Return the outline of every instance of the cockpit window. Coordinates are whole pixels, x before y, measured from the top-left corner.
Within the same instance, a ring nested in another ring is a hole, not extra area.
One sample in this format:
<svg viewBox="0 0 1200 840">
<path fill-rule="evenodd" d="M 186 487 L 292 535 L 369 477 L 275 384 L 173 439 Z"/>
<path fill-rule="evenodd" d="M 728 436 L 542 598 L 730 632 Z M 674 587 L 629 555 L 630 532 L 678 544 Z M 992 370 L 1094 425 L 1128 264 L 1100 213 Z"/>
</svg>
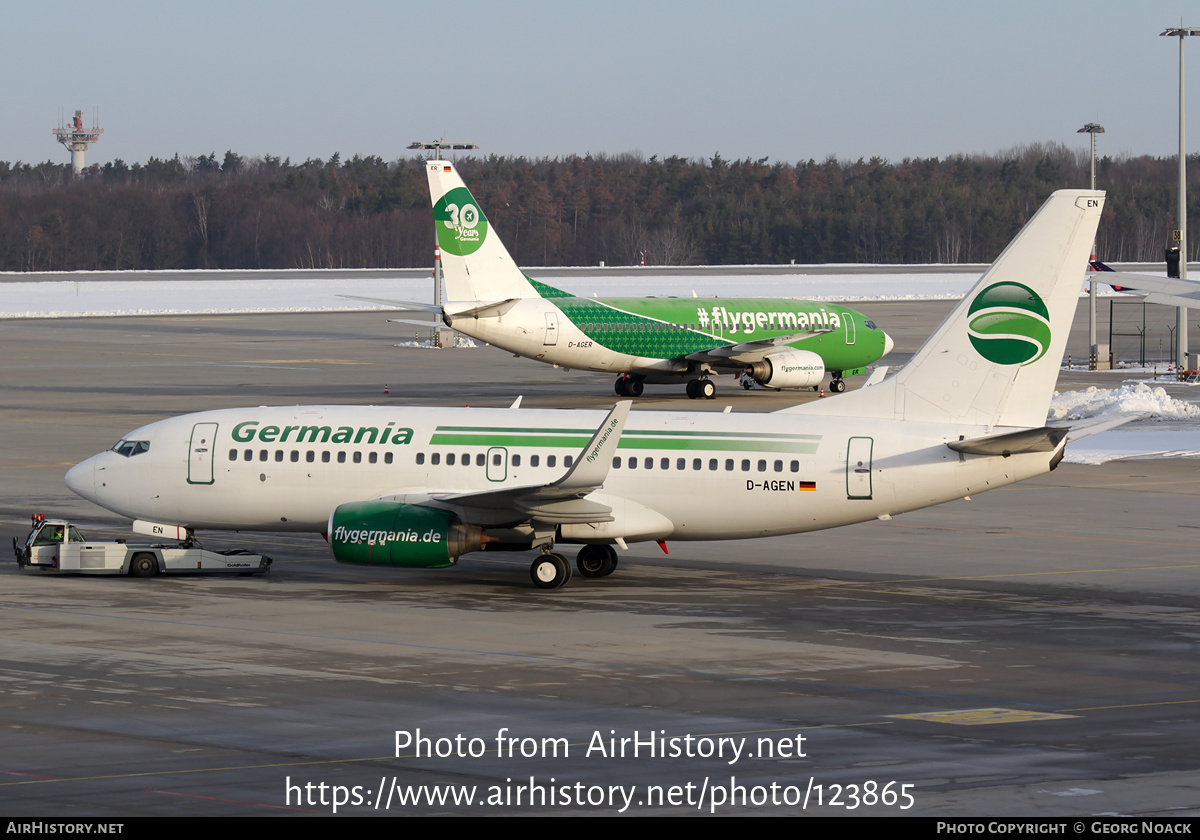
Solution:
<svg viewBox="0 0 1200 840">
<path fill-rule="evenodd" d="M 876 324 L 871 320 L 866 320 L 864 323 L 867 328 L 873 330 L 877 330 L 878 328 Z"/>
<path fill-rule="evenodd" d="M 149 447 L 149 441 L 143 441 L 121 440 L 111 450 L 125 457 L 131 457 L 148 451 Z"/>
</svg>

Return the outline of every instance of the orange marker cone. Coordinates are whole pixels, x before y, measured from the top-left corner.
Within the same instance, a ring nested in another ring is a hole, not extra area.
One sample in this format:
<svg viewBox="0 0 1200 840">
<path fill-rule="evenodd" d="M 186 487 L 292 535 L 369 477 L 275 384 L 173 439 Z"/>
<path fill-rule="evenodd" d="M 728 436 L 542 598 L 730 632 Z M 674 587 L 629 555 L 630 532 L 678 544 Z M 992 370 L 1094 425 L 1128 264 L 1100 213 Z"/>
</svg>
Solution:
<svg viewBox="0 0 1200 840">
<path fill-rule="evenodd" d="M 823 385 L 820 390 L 819 397 L 819 398 L 823 398 L 825 396 L 824 394 Z"/>
<path fill-rule="evenodd" d="M 389 392 L 388 386 L 385 382 L 384 391 L 382 392 L 386 395 L 390 393 Z"/>
</svg>

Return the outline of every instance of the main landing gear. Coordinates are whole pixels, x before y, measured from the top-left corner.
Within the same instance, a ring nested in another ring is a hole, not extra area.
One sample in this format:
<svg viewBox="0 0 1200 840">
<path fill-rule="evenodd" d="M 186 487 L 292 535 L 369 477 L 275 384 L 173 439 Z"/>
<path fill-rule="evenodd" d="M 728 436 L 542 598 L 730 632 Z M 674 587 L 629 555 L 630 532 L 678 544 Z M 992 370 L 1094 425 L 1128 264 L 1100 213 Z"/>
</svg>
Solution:
<svg viewBox="0 0 1200 840">
<path fill-rule="evenodd" d="M 699 379 L 689 380 L 686 387 L 686 392 L 689 399 L 715 399 L 715 385 L 710 379 L 704 378 Z"/>
<path fill-rule="evenodd" d="M 627 374 L 623 374 L 617 378 L 614 389 L 617 396 L 628 397 L 639 397 L 643 394 L 644 388 L 644 383 L 643 379 L 631 376 Z"/>
<path fill-rule="evenodd" d="M 532 581 L 538 587 L 544 589 L 556 589 L 566 584 L 572 578 L 572 567 L 563 555 L 550 551 L 545 551 L 532 563 L 530 571 Z"/>
<path fill-rule="evenodd" d="M 562 554 L 544 548 L 542 554 L 532 563 L 530 573 L 532 581 L 539 589 L 557 589 L 569 582 L 573 574 L 572 566 Z M 578 553 L 576 565 L 582 576 L 589 578 L 600 578 L 612 574 L 618 563 L 616 551 L 610 545 L 585 545 Z"/>
<path fill-rule="evenodd" d="M 589 578 L 598 578 L 610 575 L 619 563 L 615 549 L 608 545 L 600 545 L 590 544 L 582 547 L 577 556 L 577 567 L 582 576 Z"/>
</svg>

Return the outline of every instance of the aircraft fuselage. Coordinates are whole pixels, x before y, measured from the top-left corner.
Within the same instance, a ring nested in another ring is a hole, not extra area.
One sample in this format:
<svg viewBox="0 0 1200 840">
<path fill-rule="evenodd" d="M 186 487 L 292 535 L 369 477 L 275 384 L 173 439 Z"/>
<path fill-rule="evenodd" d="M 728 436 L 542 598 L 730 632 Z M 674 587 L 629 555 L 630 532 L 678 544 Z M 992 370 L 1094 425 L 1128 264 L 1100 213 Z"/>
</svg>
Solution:
<svg viewBox="0 0 1200 840">
<path fill-rule="evenodd" d="M 128 434 L 121 445 L 82 462 L 68 473 L 68 484 L 76 493 L 122 516 L 200 529 L 326 532 L 331 511 L 342 503 L 381 498 L 422 505 L 437 496 L 552 483 L 564 474 L 606 415 L 599 411 L 312 406 L 216 410 L 159 421 Z M 560 525 L 559 539 L 566 542 L 733 539 L 786 534 L 839 526 L 924 507 L 1011 483 L 1049 470 L 1053 452 L 986 457 L 951 452 L 946 443 L 985 434 L 983 427 L 882 420 L 754 414 L 636 412 L 631 414 L 603 487 L 587 498 L 613 508 L 612 521 Z"/>
</svg>

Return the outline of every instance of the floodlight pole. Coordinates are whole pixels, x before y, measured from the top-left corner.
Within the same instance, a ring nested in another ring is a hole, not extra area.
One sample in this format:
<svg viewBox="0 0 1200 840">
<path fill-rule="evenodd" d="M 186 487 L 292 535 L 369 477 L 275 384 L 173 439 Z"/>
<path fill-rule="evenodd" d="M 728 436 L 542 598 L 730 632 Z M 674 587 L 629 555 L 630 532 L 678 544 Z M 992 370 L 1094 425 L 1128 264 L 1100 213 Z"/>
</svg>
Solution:
<svg viewBox="0 0 1200 840">
<path fill-rule="evenodd" d="M 1200 28 L 1184 27 L 1167 28 L 1160 36 L 1179 37 L 1179 221 L 1180 279 L 1186 279 L 1188 254 L 1187 247 L 1186 165 L 1185 117 L 1184 37 L 1200 34 Z M 1188 338 L 1187 334 L 1188 314 L 1187 307 L 1177 307 L 1176 331 L 1177 349 L 1177 365 L 1179 370 L 1186 369 L 1187 365 Z"/>
<path fill-rule="evenodd" d="M 1093 360 L 1092 367 L 1099 365 L 1097 338 L 1097 283 L 1093 276 L 1089 283 L 1089 352 Z M 1091 142 L 1090 173 L 1090 189 L 1095 192 L 1096 186 L 1096 134 L 1105 132 L 1104 126 L 1094 123 L 1088 123 L 1076 133 L 1089 133 Z M 1095 243 L 1093 243 L 1092 255 L 1095 259 Z"/>
</svg>

